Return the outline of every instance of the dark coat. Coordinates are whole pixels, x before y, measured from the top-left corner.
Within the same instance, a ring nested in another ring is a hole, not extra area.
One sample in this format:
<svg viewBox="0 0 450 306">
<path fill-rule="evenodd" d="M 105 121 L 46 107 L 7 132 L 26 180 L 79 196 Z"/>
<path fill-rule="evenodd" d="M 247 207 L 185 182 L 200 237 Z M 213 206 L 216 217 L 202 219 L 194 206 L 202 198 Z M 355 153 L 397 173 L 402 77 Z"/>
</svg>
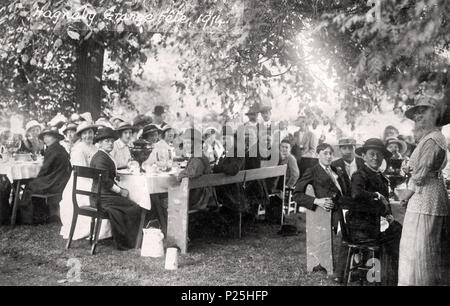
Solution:
<svg viewBox="0 0 450 306">
<path fill-rule="evenodd" d="M 90 163 L 90 167 L 108 171 L 107 177 L 102 178 L 101 195 L 101 202 L 102 208 L 107 214 L 111 224 L 112 235 L 118 249 L 129 249 L 134 247 L 135 245 L 139 229 L 139 223 L 141 208 L 135 203 L 129 199 L 125 198 L 114 192 L 111 189 L 115 183 L 116 171 L 116 167 L 114 162 L 108 154 L 100 150 L 94 154 Z M 98 184 L 94 181 L 92 188 L 93 191 L 98 190 Z"/>
<path fill-rule="evenodd" d="M 316 165 L 307 169 L 303 176 L 299 180 L 296 185 L 293 196 L 294 201 L 299 205 L 311 210 L 316 210 L 317 206 L 313 201 L 317 198 L 322 198 L 329 197 L 334 199 L 335 204 L 339 205 L 333 211 L 332 220 L 332 224 L 335 230 L 337 230 L 337 226 L 339 219 L 337 212 L 338 207 L 345 208 L 350 204 L 351 199 L 344 195 L 348 194 L 342 176 L 338 175 L 338 183 L 342 190 L 342 194 L 335 185 L 330 177 L 319 163 Z M 315 197 L 310 196 L 305 194 L 306 189 L 309 184 L 314 188 Z M 331 167 L 334 172 L 336 172 L 335 168 Z"/>
<path fill-rule="evenodd" d="M 116 170 L 117 170 L 114 162 L 108 154 L 103 151 L 99 150 L 93 156 L 90 163 L 90 167 L 98 169 L 107 170 L 108 172 L 108 176 L 102 178 L 101 195 L 118 195 L 111 190 L 111 189 L 115 183 L 115 179 L 117 175 Z M 96 181 L 93 184 L 93 190 L 98 190 L 97 187 L 98 187 Z"/>
<path fill-rule="evenodd" d="M 179 177 L 180 178 L 188 177 L 190 179 L 194 179 L 206 174 L 211 174 L 212 172 L 209 161 L 207 157 L 203 155 L 202 157 L 193 157 L 189 159 L 185 169 L 180 172 Z M 214 201 L 213 192 L 211 187 L 207 187 L 203 188 L 198 188 L 190 190 L 189 195 L 189 209 L 204 209 L 208 207 L 214 205 Z"/>
<path fill-rule="evenodd" d="M 353 174 L 351 182 L 351 194 L 355 204 L 348 210 L 347 219 L 348 227 L 354 235 L 363 235 L 368 237 L 366 238 L 377 238 L 379 231 L 379 221 L 380 216 L 385 216 L 391 213 L 390 208 L 385 206 L 380 200 L 376 200 L 376 192 L 378 192 L 384 196 L 387 200 L 389 199 L 388 180 L 383 174 L 373 171 L 365 165 L 362 168 Z"/>
<path fill-rule="evenodd" d="M 70 157 L 66 150 L 57 142 L 47 148 L 44 154 L 44 161 L 38 175 L 27 187 L 37 193 L 62 193 L 70 177 L 71 171 Z"/>
<path fill-rule="evenodd" d="M 218 186 L 216 188 L 216 192 L 218 199 L 218 201 L 228 208 L 234 211 L 245 211 L 249 208 L 244 204 L 247 202 L 242 200 L 243 192 L 241 184 L 228 184 L 230 185 Z M 241 157 L 221 157 L 216 165 L 213 170 L 214 173 L 223 173 L 227 175 L 233 176 L 237 174 L 240 170 L 243 170 L 245 160 Z"/>
<path fill-rule="evenodd" d="M 341 158 L 332 162 L 332 165 L 341 176 L 342 174 L 343 182 L 348 192 L 348 196 L 351 196 L 351 177 L 349 177 L 345 169 L 345 161 Z M 358 157 L 355 157 L 356 161 L 357 169 L 361 169 L 364 165 L 364 160 Z M 343 171 L 342 172 L 342 173 L 339 172 Z"/>
</svg>

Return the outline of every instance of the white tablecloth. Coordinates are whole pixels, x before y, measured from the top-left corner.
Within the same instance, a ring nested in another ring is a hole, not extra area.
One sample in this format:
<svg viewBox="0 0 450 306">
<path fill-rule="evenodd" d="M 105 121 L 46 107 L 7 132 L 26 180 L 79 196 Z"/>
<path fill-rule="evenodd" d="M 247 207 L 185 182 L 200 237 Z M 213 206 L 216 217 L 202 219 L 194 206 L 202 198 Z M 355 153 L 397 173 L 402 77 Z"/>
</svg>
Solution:
<svg viewBox="0 0 450 306">
<path fill-rule="evenodd" d="M 0 174 L 6 175 L 10 181 L 26 179 L 36 178 L 41 168 L 42 164 L 38 162 L 8 162 L 4 163 L 0 163 Z"/>
<path fill-rule="evenodd" d="M 159 174 L 142 174 L 138 175 L 132 174 L 119 174 L 120 179 L 119 186 L 128 190 L 130 194 L 130 199 L 135 202 L 140 206 L 145 209 L 150 210 L 151 206 L 150 194 L 159 193 L 163 193 L 168 192 L 169 187 L 178 185 L 177 177 L 177 173 L 168 174 L 163 173 Z"/>
</svg>

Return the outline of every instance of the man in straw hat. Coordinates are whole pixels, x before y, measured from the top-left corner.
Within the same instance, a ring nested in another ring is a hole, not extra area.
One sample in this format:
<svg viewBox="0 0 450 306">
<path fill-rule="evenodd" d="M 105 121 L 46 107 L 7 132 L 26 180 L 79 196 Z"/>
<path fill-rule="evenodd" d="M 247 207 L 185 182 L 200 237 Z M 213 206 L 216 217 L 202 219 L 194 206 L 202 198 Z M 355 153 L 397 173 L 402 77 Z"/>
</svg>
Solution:
<svg viewBox="0 0 450 306">
<path fill-rule="evenodd" d="M 127 168 L 129 162 L 132 158 L 129 147 L 131 144 L 132 135 L 135 129 L 129 123 L 125 122 L 121 122 L 116 129 L 119 138 L 114 142 L 114 147 L 111 153 L 112 158 L 116 163 L 117 169 L 122 169 Z"/>
<path fill-rule="evenodd" d="M 101 188 L 101 202 L 103 210 L 107 213 L 111 224 L 112 234 L 117 247 L 122 250 L 134 248 L 139 229 L 139 223 L 141 210 L 139 206 L 129 199 L 129 191 L 119 186 L 116 181 L 117 172 L 115 163 L 110 154 L 114 146 L 114 142 L 118 137 L 116 132 L 110 128 L 104 128 L 99 130 L 94 139 L 94 143 L 98 144 L 99 150 L 94 155 L 90 163 L 90 167 L 108 171 L 108 175 L 102 178 L 102 186 L 97 186 L 94 182 L 93 189 Z"/>
<path fill-rule="evenodd" d="M 45 152 L 43 164 L 36 178 L 31 181 L 26 187 L 22 197 L 19 203 L 19 219 L 21 223 L 30 224 L 59 220 L 59 203 L 62 192 L 70 176 L 71 170 L 70 157 L 66 150 L 60 145 L 59 141 L 63 140 L 64 136 L 60 134 L 55 129 L 45 128 L 39 135 L 39 139 L 43 141 L 47 148 Z M 57 194 L 59 195 L 48 199 L 50 215 L 43 211 L 41 216 L 37 203 L 31 201 L 31 196 L 33 193 L 46 194 Z"/>
<path fill-rule="evenodd" d="M 355 154 L 356 140 L 352 138 L 343 138 L 338 141 L 338 146 L 342 157 L 332 162 L 332 166 L 342 175 L 344 184 L 346 185 L 346 190 L 351 191 L 351 178 L 353 174 L 364 166 L 364 162 L 361 158 L 356 156 Z"/>
<path fill-rule="evenodd" d="M 353 242 L 383 242 L 381 253 L 381 282 L 387 285 L 393 285 L 397 284 L 398 268 L 399 242 L 402 228 L 400 224 L 394 220 L 389 202 L 389 180 L 381 173 L 380 168 L 384 159 L 389 159 L 393 155 L 386 149 L 382 139 L 372 138 L 366 141 L 362 147 L 356 149 L 356 153 L 362 156 L 365 163 L 364 166 L 353 174 L 351 182 L 351 192 L 354 203 L 349 208 L 346 218 L 346 222 Z M 386 219 L 383 222 L 389 227 L 382 233 L 380 229 L 380 216 Z"/>
</svg>

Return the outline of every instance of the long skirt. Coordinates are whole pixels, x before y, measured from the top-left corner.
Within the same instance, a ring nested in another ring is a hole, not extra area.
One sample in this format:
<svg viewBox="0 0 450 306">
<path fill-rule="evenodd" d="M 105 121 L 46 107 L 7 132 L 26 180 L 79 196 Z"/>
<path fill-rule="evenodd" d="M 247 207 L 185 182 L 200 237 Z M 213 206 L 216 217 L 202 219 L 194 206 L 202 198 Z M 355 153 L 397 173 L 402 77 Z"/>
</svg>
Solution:
<svg viewBox="0 0 450 306">
<path fill-rule="evenodd" d="M 407 211 L 405 217 L 403 225 L 403 230 L 400 245 L 399 272 L 399 285 L 407 286 L 408 285 L 449 285 L 450 261 L 450 222 L 449 217 L 428 215 L 410 212 Z"/>
<path fill-rule="evenodd" d="M 62 199 L 59 205 L 60 207 L 60 217 L 62 225 L 60 232 L 64 239 L 68 239 L 69 234 L 72 222 L 73 212 L 72 190 L 73 188 L 73 172 L 63 192 Z M 83 239 L 89 237 L 90 230 L 91 218 L 86 216 L 78 216 L 73 238 L 73 240 Z M 105 239 L 111 237 L 111 226 L 109 221 L 103 221 L 101 226 L 99 239 Z M 92 186 L 92 180 L 85 178 L 78 178 L 77 189 L 81 190 L 90 191 Z M 77 195 L 77 201 L 79 206 L 89 206 L 90 204 L 89 197 L 84 195 Z"/>
<path fill-rule="evenodd" d="M 118 249 L 123 250 L 134 248 L 136 244 L 136 241 L 139 229 L 141 209 L 136 203 L 126 198 L 116 195 L 105 195 L 101 197 L 102 208 L 107 214 L 111 223 L 112 235 Z"/>
</svg>

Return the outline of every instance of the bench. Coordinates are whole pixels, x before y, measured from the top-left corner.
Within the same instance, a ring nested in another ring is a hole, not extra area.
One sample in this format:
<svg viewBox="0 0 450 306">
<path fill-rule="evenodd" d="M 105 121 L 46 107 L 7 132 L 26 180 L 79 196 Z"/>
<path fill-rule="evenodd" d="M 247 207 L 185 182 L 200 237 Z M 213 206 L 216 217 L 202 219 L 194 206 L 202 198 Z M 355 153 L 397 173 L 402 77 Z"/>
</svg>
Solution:
<svg viewBox="0 0 450 306">
<path fill-rule="evenodd" d="M 181 253 L 185 254 L 187 251 L 189 203 L 189 190 L 199 188 L 220 186 L 238 183 L 240 184 L 245 182 L 283 176 L 285 181 L 287 165 L 275 166 L 241 171 L 235 175 L 231 176 L 221 173 L 204 175 L 195 179 L 184 178 L 179 186 L 169 187 L 168 200 L 168 219 L 167 240 L 169 244 L 180 248 Z M 284 183 L 283 184 L 283 195 L 285 194 Z M 284 195 L 283 198 L 283 208 L 284 206 Z"/>
</svg>

